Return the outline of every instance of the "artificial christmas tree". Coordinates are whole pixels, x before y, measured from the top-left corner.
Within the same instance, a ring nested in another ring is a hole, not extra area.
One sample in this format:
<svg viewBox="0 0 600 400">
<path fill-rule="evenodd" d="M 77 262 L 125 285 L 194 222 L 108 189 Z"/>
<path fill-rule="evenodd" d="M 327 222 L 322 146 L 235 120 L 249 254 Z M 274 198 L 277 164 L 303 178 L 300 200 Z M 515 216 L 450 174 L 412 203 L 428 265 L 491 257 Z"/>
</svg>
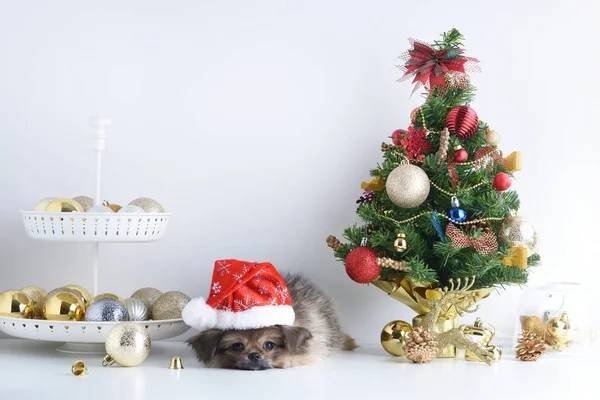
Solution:
<svg viewBox="0 0 600 400">
<path fill-rule="evenodd" d="M 438 356 L 453 357 L 456 353 L 456 347 L 463 348 L 468 345 L 456 318 L 464 312 L 473 312 L 475 303 L 488 296 L 496 286 L 527 283 L 528 267 L 538 264 L 539 257 L 536 253 L 537 236 L 531 224 L 516 215 L 520 205 L 517 193 L 509 189 L 514 172 L 521 169 L 521 154 L 516 152 L 505 158 L 497 146 L 501 136 L 479 118 L 471 104 L 475 91 L 467 72 L 478 71 L 478 60 L 465 56 L 461 35 L 455 28 L 431 45 L 411 39 L 412 48 L 400 58 L 406 62 L 399 67 L 405 72 L 400 81 L 414 77 L 415 90 L 423 87 L 425 102 L 410 113 L 411 126 L 392 133 L 393 144 L 383 143 L 383 161 L 369 173 L 374 178 L 360 186 L 367 192 L 358 201 L 357 213 L 364 223 L 344 229 L 345 244 L 333 237 L 327 239 L 337 258 L 344 261 L 349 275 L 360 284 L 369 282 L 421 314 L 412 321 L 415 326 L 427 321 L 426 329 L 434 333 L 440 345 Z M 479 357 L 484 361 L 491 362 L 481 350 Z M 428 315 L 434 307 L 436 316 Z"/>
</svg>

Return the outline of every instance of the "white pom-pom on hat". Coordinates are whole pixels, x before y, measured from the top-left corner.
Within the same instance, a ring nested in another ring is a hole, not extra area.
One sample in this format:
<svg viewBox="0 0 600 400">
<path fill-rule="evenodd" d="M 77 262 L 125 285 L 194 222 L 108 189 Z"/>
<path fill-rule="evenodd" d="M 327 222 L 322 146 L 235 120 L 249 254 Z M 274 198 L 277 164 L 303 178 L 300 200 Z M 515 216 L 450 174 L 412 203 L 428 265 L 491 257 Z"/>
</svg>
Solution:
<svg viewBox="0 0 600 400">
<path fill-rule="evenodd" d="M 213 329 L 217 323 L 217 311 L 213 308 L 206 304 L 205 298 L 199 297 L 191 300 L 184 308 L 182 312 L 182 317 L 184 321 L 188 326 L 201 330 Z"/>
</svg>

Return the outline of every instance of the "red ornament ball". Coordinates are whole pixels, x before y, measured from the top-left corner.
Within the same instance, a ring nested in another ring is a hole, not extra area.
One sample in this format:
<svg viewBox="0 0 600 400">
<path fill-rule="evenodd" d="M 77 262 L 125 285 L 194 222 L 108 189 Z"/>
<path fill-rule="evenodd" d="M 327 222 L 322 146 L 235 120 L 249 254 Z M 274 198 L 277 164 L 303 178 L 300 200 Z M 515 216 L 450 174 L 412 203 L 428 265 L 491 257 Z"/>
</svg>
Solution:
<svg viewBox="0 0 600 400">
<path fill-rule="evenodd" d="M 511 177 L 507 174 L 503 172 L 500 172 L 494 177 L 494 181 L 493 185 L 496 190 L 499 191 L 504 191 L 511 187 L 512 180 L 511 182 Z"/>
<path fill-rule="evenodd" d="M 446 125 L 450 132 L 462 139 L 466 139 L 475 135 L 478 131 L 479 122 L 477 114 L 470 106 L 460 106 L 452 109 L 447 116 L 446 121 Z"/>
<path fill-rule="evenodd" d="M 361 246 L 352 250 L 345 259 L 345 268 L 348 275 L 352 280 L 358 283 L 370 283 L 378 277 L 381 271 L 381 267 L 377 265 L 376 260 L 379 256 L 377 252 L 371 248 L 366 246 Z"/>
<path fill-rule="evenodd" d="M 401 144 L 401 142 L 402 136 L 408 134 L 407 130 L 403 129 L 398 129 L 394 131 L 390 137 L 391 138 L 394 145 L 396 146 L 400 146 Z"/>
<path fill-rule="evenodd" d="M 467 161 L 468 159 L 468 153 L 465 149 L 461 148 L 459 149 L 457 149 L 454 153 L 454 161 L 458 163 L 463 163 Z"/>
<path fill-rule="evenodd" d="M 411 111 L 410 116 L 411 123 L 413 126 L 416 122 L 417 118 L 420 108 L 421 107 L 416 107 Z"/>
</svg>

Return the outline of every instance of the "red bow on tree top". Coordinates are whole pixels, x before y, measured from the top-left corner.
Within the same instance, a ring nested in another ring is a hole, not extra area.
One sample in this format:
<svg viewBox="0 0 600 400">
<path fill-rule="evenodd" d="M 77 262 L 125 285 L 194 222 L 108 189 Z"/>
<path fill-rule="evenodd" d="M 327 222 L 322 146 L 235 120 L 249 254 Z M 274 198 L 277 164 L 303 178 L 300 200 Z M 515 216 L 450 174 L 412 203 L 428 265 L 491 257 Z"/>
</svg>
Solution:
<svg viewBox="0 0 600 400">
<path fill-rule="evenodd" d="M 405 72 L 400 81 L 403 81 L 414 75 L 413 83 L 419 82 L 415 90 L 422 85 L 432 88 L 437 85 L 445 85 L 445 74 L 452 71 L 466 73 L 465 66 L 471 72 L 476 72 L 480 70 L 476 64 L 478 60 L 474 58 L 463 56 L 464 49 L 457 47 L 449 47 L 438 50 L 436 50 L 429 45 L 409 38 L 409 41 L 413 47 L 399 57 L 405 61 L 405 65 L 398 67 Z"/>
</svg>

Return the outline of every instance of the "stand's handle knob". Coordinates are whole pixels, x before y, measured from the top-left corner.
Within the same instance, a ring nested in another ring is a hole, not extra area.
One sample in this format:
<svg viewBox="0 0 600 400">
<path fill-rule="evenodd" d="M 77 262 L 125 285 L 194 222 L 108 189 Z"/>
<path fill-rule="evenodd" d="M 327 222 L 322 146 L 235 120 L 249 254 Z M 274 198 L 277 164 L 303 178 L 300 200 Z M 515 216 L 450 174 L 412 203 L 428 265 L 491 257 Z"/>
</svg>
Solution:
<svg viewBox="0 0 600 400">
<path fill-rule="evenodd" d="M 106 127 L 111 125 L 111 121 L 109 119 L 98 117 L 91 117 L 90 124 L 93 129 L 94 146 L 95 150 L 100 151 L 104 150 L 106 137 L 105 128 Z"/>
</svg>

